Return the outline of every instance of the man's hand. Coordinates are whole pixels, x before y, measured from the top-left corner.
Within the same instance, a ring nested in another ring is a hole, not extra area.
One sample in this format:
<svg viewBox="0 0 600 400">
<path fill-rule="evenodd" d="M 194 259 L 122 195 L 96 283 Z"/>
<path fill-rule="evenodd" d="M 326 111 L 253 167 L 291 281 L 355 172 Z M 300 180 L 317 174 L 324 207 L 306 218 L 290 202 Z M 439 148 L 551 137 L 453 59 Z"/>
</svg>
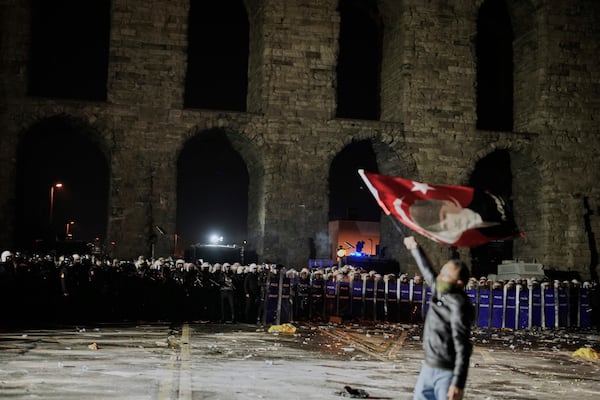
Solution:
<svg viewBox="0 0 600 400">
<path fill-rule="evenodd" d="M 448 400 L 462 400 L 464 392 L 464 390 L 459 388 L 455 386 L 450 386 L 448 392 Z"/>
<path fill-rule="evenodd" d="M 418 246 L 417 242 L 416 241 L 413 236 L 409 236 L 409 237 L 404 238 L 404 243 L 406 247 L 409 251 L 417 248 Z"/>
</svg>

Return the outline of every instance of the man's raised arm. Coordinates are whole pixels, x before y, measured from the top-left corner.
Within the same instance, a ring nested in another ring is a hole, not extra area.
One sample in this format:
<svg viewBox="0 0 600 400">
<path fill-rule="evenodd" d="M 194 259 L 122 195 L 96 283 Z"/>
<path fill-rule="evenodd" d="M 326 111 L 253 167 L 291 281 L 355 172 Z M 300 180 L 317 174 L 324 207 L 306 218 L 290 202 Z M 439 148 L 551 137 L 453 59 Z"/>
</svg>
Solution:
<svg viewBox="0 0 600 400">
<path fill-rule="evenodd" d="M 431 286 L 435 280 L 436 275 L 429 260 L 426 255 L 418 244 L 413 236 L 408 237 L 404 238 L 404 244 L 411 254 L 415 260 L 420 271 L 424 279 L 429 286 Z"/>
</svg>

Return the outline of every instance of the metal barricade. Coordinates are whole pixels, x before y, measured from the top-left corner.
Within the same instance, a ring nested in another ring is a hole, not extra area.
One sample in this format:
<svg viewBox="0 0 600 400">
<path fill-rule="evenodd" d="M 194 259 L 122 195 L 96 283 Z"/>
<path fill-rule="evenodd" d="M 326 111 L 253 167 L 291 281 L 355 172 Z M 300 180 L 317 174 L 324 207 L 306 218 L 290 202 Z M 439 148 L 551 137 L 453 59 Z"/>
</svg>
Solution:
<svg viewBox="0 0 600 400">
<path fill-rule="evenodd" d="M 266 297 L 264 306 L 263 319 L 263 324 L 270 324 L 277 323 L 279 295 L 281 274 L 275 273 L 269 273 L 267 280 Z"/>
<path fill-rule="evenodd" d="M 503 328 L 514 329 L 517 325 L 517 293 L 516 289 L 509 289 L 506 287 L 504 287 L 504 311 Z"/>
<path fill-rule="evenodd" d="M 466 289 L 466 293 L 471 302 L 473 309 L 473 314 L 474 318 L 473 322 L 475 325 L 478 320 L 478 290 L 475 288 L 471 289 Z"/>
<path fill-rule="evenodd" d="M 310 278 L 298 278 L 296 282 L 295 290 L 294 311 L 294 319 L 302 321 L 306 320 L 310 318 Z"/>
<path fill-rule="evenodd" d="M 543 328 L 553 328 L 558 326 L 558 317 L 557 319 L 558 312 L 557 301 L 556 303 L 557 295 L 555 288 L 546 288 L 542 290 L 543 323 Z"/>
<path fill-rule="evenodd" d="M 542 320 L 542 299 L 541 288 L 537 287 L 530 289 L 530 315 L 531 313 L 530 323 L 529 327 L 543 327 Z"/>
<path fill-rule="evenodd" d="M 430 287 L 429 286 L 425 286 L 425 291 L 423 309 L 423 319 L 429 310 L 429 308 L 432 296 L 432 291 Z"/>
<path fill-rule="evenodd" d="M 569 326 L 573 327 L 580 326 L 580 312 L 579 291 L 579 287 L 569 287 L 568 293 L 569 293 L 568 297 L 569 303 Z"/>
<path fill-rule="evenodd" d="M 504 298 L 504 291 L 501 289 L 492 289 L 491 294 L 491 328 L 502 328 L 504 324 L 504 313 L 505 309 Z"/>
<path fill-rule="evenodd" d="M 517 304 L 518 316 L 517 329 L 526 329 L 530 327 L 530 294 L 527 288 L 523 289 L 519 287 L 517 289 Z"/>
<path fill-rule="evenodd" d="M 280 275 L 280 284 L 279 299 L 277 307 L 277 316 L 276 320 L 277 324 L 286 323 L 292 321 L 293 319 L 291 297 L 291 282 L 290 278 L 285 277 L 283 271 Z"/>
<path fill-rule="evenodd" d="M 325 317 L 328 318 L 332 316 L 339 316 L 337 306 L 337 294 L 338 290 L 337 290 L 339 282 L 335 280 L 328 279 L 325 284 Z"/>
<path fill-rule="evenodd" d="M 568 288 L 563 287 L 559 287 L 557 290 L 558 320 L 558 327 L 566 327 L 570 326 L 569 321 L 570 320 L 569 313 L 569 292 Z"/>
<path fill-rule="evenodd" d="M 386 286 L 384 280 L 381 279 L 376 281 L 375 286 L 375 320 L 380 321 L 385 321 L 385 294 Z"/>
<path fill-rule="evenodd" d="M 353 318 L 358 319 L 364 319 L 364 289 L 365 281 L 361 280 L 354 280 L 352 283 L 352 299 L 351 306 L 352 308 L 351 313 Z"/>
<path fill-rule="evenodd" d="M 398 318 L 399 322 L 410 322 L 411 310 L 411 296 L 410 298 L 411 291 L 410 284 L 400 284 L 399 293 L 398 314 Z"/>
<path fill-rule="evenodd" d="M 591 316 L 590 297 L 590 293 L 589 289 L 585 288 L 580 288 L 579 293 L 579 305 L 578 309 L 579 313 L 579 326 L 587 328 L 591 326 Z"/>
<path fill-rule="evenodd" d="M 424 310 L 423 306 L 424 296 L 424 289 L 423 285 L 415 285 L 411 279 L 410 293 L 411 307 L 409 320 L 411 323 L 420 322 L 424 321 L 424 316 L 423 312 Z"/>
<path fill-rule="evenodd" d="M 298 278 L 295 283 L 282 272 L 275 272 L 268 275 L 266 282 L 266 293 L 262 318 L 263 323 L 280 323 L 295 320 L 323 320 L 332 316 L 348 319 L 412 323 L 421 322 L 429 310 L 432 296 L 431 288 L 422 284 L 414 284 L 413 279 L 406 284 L 397 279 L 390 280 L 384 279 L 378 280 L 370 278 L 350 281 L 324 280 L 319 278 L 309 279 Z M 501 289 L 491 289 L 487 287 L 470 288 L 465 290 L 474 310 L 474 326 L 481 328 L 505 329 L 554 328 L 574 326 L 585 328 L 592 326 L 592 314 L 591 297 L 593 293 L 589 288 L 579 287 L 548 286 L 528 288 L 518 285 L 514 287 L 505 286 Z"/>
<path fill-rule="evenodd" d="M 310 298 L 310 320 L 320 320 L 324 319 L 324 313 L 323 315 L 324 307 L 324 280 L 320 278 L 312 279 L 311 285 Z"/>
<path fill-rule="evenodd" d="M 367 320 L 375 320 L 375 283 L 373 279 L 367 279 L 365 283 L 364 290 L 364 318 Z"/>
<path fill-rule="evenodd" d="M 479 292 L 478 309 L 477 326 L 481 328 L 487 328 L 490 326 L 491 312 L 491 291 L 486 288 L 480 288 Z"/>
<path fill-rule="evenodd" d="M 398 280 L 387 280 L 386 283 L 385 309 L 386 321 L 392 322 L 396 322 L 399 320 L 398 311 Z"/>
<path fill-rule="evenodd" d="M 338 290 L 337 294 L 338 298 L 337 311 L 337 315 L 343 318 L 347 318 L 351 317 L 351 297 L 350 282 L 342 280 L 338 284 Z"/>
</svg>

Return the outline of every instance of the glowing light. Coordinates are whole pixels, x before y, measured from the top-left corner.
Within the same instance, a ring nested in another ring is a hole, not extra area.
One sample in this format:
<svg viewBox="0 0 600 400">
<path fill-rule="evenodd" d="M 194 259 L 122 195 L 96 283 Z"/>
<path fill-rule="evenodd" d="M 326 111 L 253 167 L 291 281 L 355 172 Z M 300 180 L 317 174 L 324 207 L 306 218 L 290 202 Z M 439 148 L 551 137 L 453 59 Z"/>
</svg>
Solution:
<svg viewBox="0 0 600 400">
<path fill-rule="evenodd" d="M 210 237 L 210 243 L 215 244 L 223 242 L 223 236 L 218 235 L 216 234 L 212 234 Z"/>
</svg>

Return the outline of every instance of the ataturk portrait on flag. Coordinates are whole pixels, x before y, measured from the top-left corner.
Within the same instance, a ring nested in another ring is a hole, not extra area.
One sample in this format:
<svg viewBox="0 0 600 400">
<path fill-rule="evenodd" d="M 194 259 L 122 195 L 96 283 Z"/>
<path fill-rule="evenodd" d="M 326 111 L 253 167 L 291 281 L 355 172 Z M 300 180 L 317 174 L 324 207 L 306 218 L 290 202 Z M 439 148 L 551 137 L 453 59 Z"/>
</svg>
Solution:
<svg viewBox="0 0 600 400">
<path fill-rule="evenodd" d="M 519 234 L 512 212 L 508 204 L 501 196 L 485 191 L 465 186 L 429 184 L 402 178 L 380 175 L 359 170 L 360 175 L 385 213 L 393 216 L 409 228 L 439 243 L 451 246 L 464 247 L 478 246 L 494 240 L 511 239 Z"/>
</svg>

